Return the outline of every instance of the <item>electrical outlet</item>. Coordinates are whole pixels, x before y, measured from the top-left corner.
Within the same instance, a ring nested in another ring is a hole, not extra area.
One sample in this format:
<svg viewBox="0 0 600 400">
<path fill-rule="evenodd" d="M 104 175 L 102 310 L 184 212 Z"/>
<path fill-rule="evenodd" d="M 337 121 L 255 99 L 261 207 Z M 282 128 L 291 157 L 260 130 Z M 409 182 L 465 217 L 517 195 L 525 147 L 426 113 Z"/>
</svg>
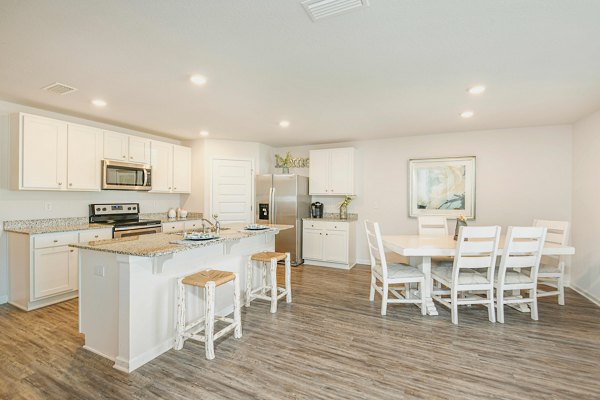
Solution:
<svg viewBox="0 0 600 400">
<path fill-rule="evenodd" d="M 95 266 L 94 272 L 96 276 L 103 277 L 105 276 L 105 270 L 104 266 Z"/>
<path fill-rule="evenodd" d="M 44 207 L 45 211 L 52 211 L 53 207 L 53 204 L 50 202 L 44 202 Z"/>
</svg>

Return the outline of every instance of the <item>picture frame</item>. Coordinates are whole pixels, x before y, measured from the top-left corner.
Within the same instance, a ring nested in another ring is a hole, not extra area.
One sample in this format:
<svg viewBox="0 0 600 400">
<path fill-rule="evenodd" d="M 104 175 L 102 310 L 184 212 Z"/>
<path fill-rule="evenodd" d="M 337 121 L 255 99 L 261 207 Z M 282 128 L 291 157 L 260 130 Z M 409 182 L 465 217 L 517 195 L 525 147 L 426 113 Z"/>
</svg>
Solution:
<svg viewBox="0 0 600 400">
<path fill-rule="evenodd" d="M 461 215 L 468 219 L 474 219 L 476 214 L 476 156 L 468 156 L 464 157 L 433 158 L 425 159 L 409 159 L 409 217 L 417 217 L 423 215 L 438 215 L 456 218 Z"/>
</svg>

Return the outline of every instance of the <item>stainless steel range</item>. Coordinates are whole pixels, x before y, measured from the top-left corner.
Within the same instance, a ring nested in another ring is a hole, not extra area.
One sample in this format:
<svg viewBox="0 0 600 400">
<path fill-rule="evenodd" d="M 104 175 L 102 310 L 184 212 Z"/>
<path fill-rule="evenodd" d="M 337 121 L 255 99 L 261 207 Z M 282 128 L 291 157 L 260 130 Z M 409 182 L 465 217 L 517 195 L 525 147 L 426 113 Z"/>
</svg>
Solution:
<svg viewBox="0 0 600 400">
<path fill-rule="evenodd" d="M 158 233 L 162 231 L 161 220 L 147 220 L 139 218 L 140 208 L 138 203 L 123 203 L 121 204 L 90 204 L 89 209 L 89 222 L 109 225 L 113 225 L 113 238 L 117 238 L 124 237 Z"/>
</svg>

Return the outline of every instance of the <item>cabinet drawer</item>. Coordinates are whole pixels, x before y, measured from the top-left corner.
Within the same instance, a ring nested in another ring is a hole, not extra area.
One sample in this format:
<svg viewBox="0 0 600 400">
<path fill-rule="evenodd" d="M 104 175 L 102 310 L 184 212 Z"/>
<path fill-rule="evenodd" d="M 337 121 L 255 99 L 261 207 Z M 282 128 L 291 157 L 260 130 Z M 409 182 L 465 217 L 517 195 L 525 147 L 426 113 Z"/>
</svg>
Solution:
<svg viewBox="0 0 600 400">
<path fill-rule="evenodd" d="M 183 231 L 185 228 L 185 224 L 182 220 L 181 222 L 173 222 L 163 223 L 162 226 L 162 231 L 166 233 L 171 232 Z"/>
<path fill-rule="evenodd" d="M 78 243 L 78 232 L 69 232 L 65 233 L 43 234 L 34 236 L 34 246 L 36 249 L 49 247 L 64 246 L 73 243 Z"/>
<path fill-rule="evenodd" d="M 83 243 L 92 241 L 101 240 L 105 240 L 112 239 L 113 235 L 112 234 L 112 229 L 94 229 L 96 230 L 81 231 L 79 234 L 79 241 Z"/>
<path fill-rule="evenodd" d="M 195 220 L 191 221 L 185 221 L 184 226 L 186 230 L 200 230 L 202 227 L 202 222 L 198 220 Z"/>
<path fill-rule="evenodd" d="M 349 231 L 349 223 L 347 222 L 320 221 L 308 220 L 303 222 L 303 227 L 311 229 L 322 229 L 338 231 Z"/>
</svg>

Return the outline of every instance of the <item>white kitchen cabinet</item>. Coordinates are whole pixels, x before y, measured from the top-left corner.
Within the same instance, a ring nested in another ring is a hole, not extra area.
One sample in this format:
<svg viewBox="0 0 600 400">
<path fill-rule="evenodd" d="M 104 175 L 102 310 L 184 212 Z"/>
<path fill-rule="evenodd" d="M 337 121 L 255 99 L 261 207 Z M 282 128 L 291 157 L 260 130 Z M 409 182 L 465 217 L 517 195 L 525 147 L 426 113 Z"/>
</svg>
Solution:
<svg viewBox="0 0 600 400">
<path fill-rule="evenodd" d="M 183 221 L 177 221 L 173 222 L 168 222 L 162 223 L 162 229 L 163 233 L 176 232 L 184 231 L 185 227 L 185 222 Z"/>
<path fill-rule="evenodd" d="M 80 231 L 79 234 L 79 242 L 84 243 L 92 241 L 104 240 L 108 240 L 113 238 L 113 228 L 106 228 L 104 229 L 99 229 Z"/>
<path fill-rule="evenodd" d="M 35 250 L 34 258 L 33 289 L 33 300 L 38 300 L 48 296 L 54 295 L 77 290 L 78 275 L 77 255 L 75 249 L 67 246 L 59 246 L 40 249 Z"/>
<path fill-rule="evenodd" d="M 151 141 L 152 188 L 152 192 L 161 193 L 191 193 L 191 148 L 157 141 Z"/>
<path fill-rule="evenodd" d="M 355 227 L 356 223 L 353 221 L 327 221 L 303 220 L 303 257 L 306 264 L 347 269 L 351 268 L 356 264 L 355 247 Z"/>
<path fill-rule="evenodd" d="M 102 145 L 101 131 L 94 128 L 29 114 L 20 113 L 13 115 L 11 120 L 12 152 L 15 156 L 12 160 L 12 168 L 19 173 L 12 174 L 13 186 L 20 190 L 59 190 L 96 191 L 100 190 L 100 161 Z"/>
<path fill-rule="evenodd" d="M 103 131 L 103 158 L 106 159 L 121 161 L 125 162 L 128 160 L 129 150 L 129 135 L 124 134 L 115 132 L 107 131 Z"/>
<path fill-rule="evenodd" d="M 309 171 L 310 179 L 310 195 L 355 195 L 354 180 L 354 148 L 337 148 L 335 149 L 310 150 L 310 167 Z"/>
<path fill-rule="evenodd" d="M 67 122 L 25 114 L 17 114 L 13 120 L 12 127 L 14 128 L 12 153 L 15 157 L 13 161 L 13 170 L 20 171 L 20 177 L 14 174 L 14 178 L 18 179 L 15 185 L 21 190 L 61 190 L 66 188 L 67 170 Z M 20 164 L 18 159 L 17 155 L 21 155 Z"/>
<path fill-rule="evenodd" d="M 99 191 L 101 184 L 101 174 L 102 138 L 102 132 L 100 129 L 74 124 L 68 124 L 67 157 L 67 178 L 68 184 L 67 189 L 71 190 L 88 191 Z"/>
<path fill-rule="evenodd" d="M 25 234 L 8 232 L 8 250 L 10 293 L 9 302 L 19 308 L 28 311 L 77 297 L 78 293 L 78 250 L 67 245 L 79 242 L 81 237 L 89 238 L 96 235 L 100 238 L 112 238 L 112 228 L 102 228 L 104 229 L 40 234 Z"/>
<path fill-rule="evenodd" d="M 201 231 L 203 226 L 201 220 L 188 220 L 190 221 L 185 221 L 184 224 L 185 231 Z"/>
<path fill-rule="evenodd" d="M 182 146 L 174 145 L 173 148 L 173 193 L 191 193 L 191 148 Z"/>
<path fill-rule="evenodd" d="M 151 157 L 150 153 L 151 145 L 151 140 L 135 136 L 129 136 L 128 141 L 128 160 L 131 162 L 147 164 L 150 164 Z"/>
</svg>

